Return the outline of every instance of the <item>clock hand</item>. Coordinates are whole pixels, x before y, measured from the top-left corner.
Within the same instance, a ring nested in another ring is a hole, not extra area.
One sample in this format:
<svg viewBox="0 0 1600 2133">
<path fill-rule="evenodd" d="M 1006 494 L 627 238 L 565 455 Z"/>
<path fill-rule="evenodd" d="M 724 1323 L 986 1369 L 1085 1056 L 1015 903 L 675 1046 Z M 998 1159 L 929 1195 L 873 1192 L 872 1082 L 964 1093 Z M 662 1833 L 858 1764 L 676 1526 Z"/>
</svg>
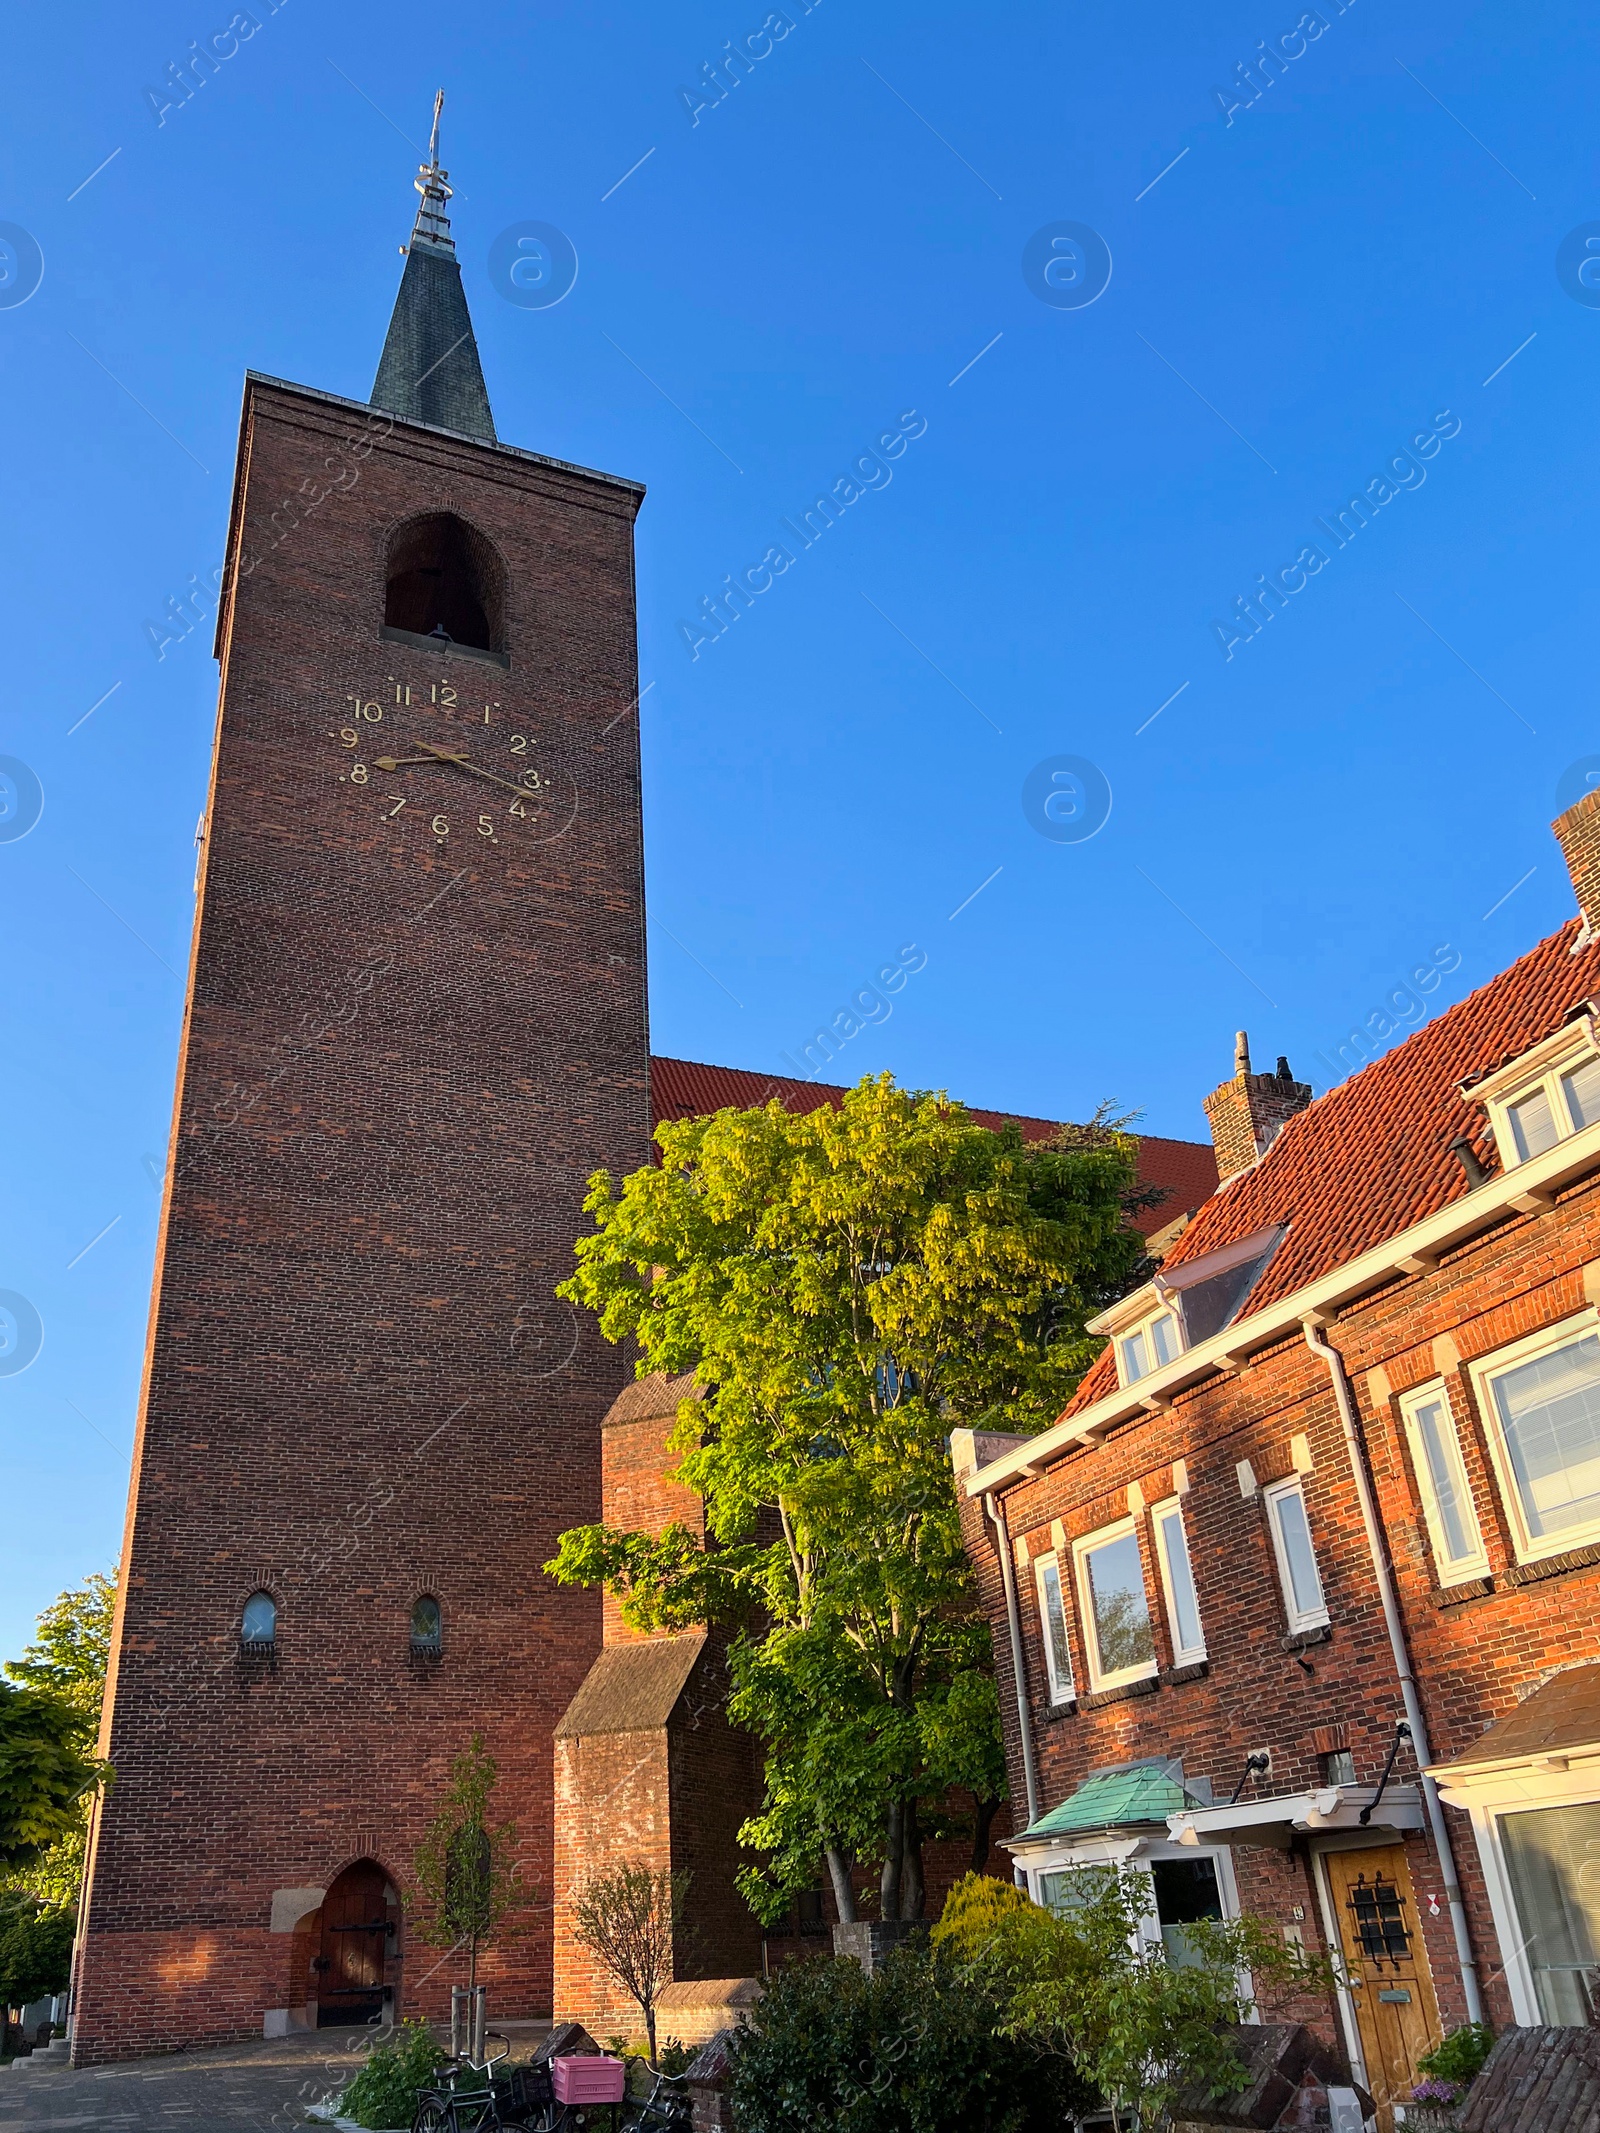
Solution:
<svg viewBox="0 0 1600 2133">
<path fill-rule="evenodd" d="M 385 772 L 391 772 L 400 767 L 431 762 L 437 760 L 437 756 L 431 755 L 405 758 L 381 757 L 375 759 L 375 767 Z"/>
<path fill-rule="evenodd" d="M 432 759 L 453 764 L 472 774 L 501 786 L 523 799 L 538 797 L 537 790 L 505 779 L 473 763 L 463 753 L 435 748 L 423 740 L 413 744 L 428 749 Z"/>
</svg>

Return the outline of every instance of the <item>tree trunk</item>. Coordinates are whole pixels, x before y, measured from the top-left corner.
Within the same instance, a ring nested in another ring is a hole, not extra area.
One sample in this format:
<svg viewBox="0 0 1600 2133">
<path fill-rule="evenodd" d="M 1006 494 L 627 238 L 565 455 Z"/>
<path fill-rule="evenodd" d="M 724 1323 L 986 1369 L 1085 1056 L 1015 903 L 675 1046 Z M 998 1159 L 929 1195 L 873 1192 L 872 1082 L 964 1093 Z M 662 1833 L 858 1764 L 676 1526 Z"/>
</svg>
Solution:
<svg viewBox="0 0 1600 2133">
<path fill-rule="evenodd" d="M 991 1828 L 1001 1802 L 997 1797 L 976 1799 L 971 1862 L 971 1870 L 979 1874 L 986 1868 L 991 1850 Z"/>
<path fill-rule="evenodd" d="M 885 1854 L 880 1881 L 880 1914 L 885 1921 L 900 1919 L 901 1913 L 901 1893 L 905 1831 L 906 1802 L 896 1798 L 889 1806 L 887 1818 Z"/>
<path fill-rule="evenodd" d="M 855 1922 L 857 1916 L 849 1856 L 837 1848 L 830 1847 L 824 1852 L 840 1922 L 845 1923 Z"/>
<path fill-rule="evenodd" d="M 926 1897 L 922 1856 L 922 1838 L 915 1799 L 906 1801 L 903 1821 L 901 1916 L 907 1919 L 920 1919 L 924 1916 Z"/>
<path fill-rule="evenodd" d="M 645 2018 L 648 2044 L 648 2054 L 651 2067 L 655 2068 L 657 2061 L 656 2016 L 654 2004 L 652 2001 L 643 2008 Z"/>
</svg>

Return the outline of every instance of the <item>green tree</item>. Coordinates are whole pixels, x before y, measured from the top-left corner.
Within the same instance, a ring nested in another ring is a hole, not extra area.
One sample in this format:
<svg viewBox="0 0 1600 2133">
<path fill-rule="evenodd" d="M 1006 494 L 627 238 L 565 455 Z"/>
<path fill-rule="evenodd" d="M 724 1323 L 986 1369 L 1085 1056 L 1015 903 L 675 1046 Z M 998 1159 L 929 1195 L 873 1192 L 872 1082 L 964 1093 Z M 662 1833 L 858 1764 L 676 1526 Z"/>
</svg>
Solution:
<svg viewBox="0 0 1600 2133">
<path fill-rule="evenodd" d="M 952 1890 L 950 1930 L 943 1938 L 976 1985 L 996 1999 L 1002 2031 L 1046 2054 L 1064 2054 L 1112 2107 L 1115 2121 L 1151 2133 L 1170 2124 L 1180 2097 L 1210 2100 L 1238 2088 L 1246 2072 L 1229 2031 L 1251 2015 L 1251 1990 L 1273 1985 L 1326 1995 L 1333 1987 L 1332 1965 L 1283 1940 L 1272 1928 L 1250 1917 L 1192 1924 L 1185 1929 L 1188 1960 L 1175 1963 L 1149 1929 L 1152 1900 L 1148 1876 L 1138 1869 L 1084 1868 L 1074 1875 L 1071 1907 L 1057 1915 L 1030 1903 L 992 1906 L 987 1921 L 966 1888 Z"/>
<path fill-rule="evenodd" d="M 40 1905 L 22 1897 L 0 1898 L 0 2009 L 26 2006 L 30 2001 L 65 1991 L 70 1979 L 72 1947 L 75 1933 L 75 1914 L 68 1908 Z"/>
<path fill-rule="evenodd" d="M 957 1424 L 1031 1430 L 1053 1419 L 1099 1349 L 1084 1324 L 1143 1264 L 1143 1242 L 1126 1220 L 1136 1188 L 1136 1145 L 1117 1121 L 1077 1129 L 1072 1145 L 1025 1145 L 1017 1128 L 988 1132 L 944 1096 L 899 1091 L 887 1074 L 800 1118 L 777 1105 L 659 1127 L 660 1162 L 621 1181 L 597 1174 L 585 1204 L 595 1223 L 560 1294 L 593 1310 L 611 1341 L 638 1343 L 640 1373 L 698 1371 L 707 1398 L 684 1402 L 673 1439 L 679 1479 L 702 1499 L 711 1547 L 680 1526 L 658 1539 L 591 1526 L 566 1533 L 550 1570 L 566 1582 L 607 1584 L 638 1628 L 676 1627 L 717 1618 L 735 1627 L 733 1715 L 765 1743 L 767 1801 L 744 1835 L 764 1859 L 741 1877 L 748 1898 L 769 1919 L 827 1863 L 842 1917 L 854 1916 L 851 1871 L 857 1861 L 878 1863 L 883 1916 L 921 1915 L 921 1842 L 952 1783 L 972 1787 L 988 1817 L 1004 1786 L 987 1630 L 977 1612 L 948 1459 L 948 1431 Z"/>
<path fill-rule="evenodd" d="M 104 1694 L 117 1587 L 114 1575 L 92 1574 L 81 1587 L 62 1593 L 38 1618 L 35 1638 L 20 1660 L 6 1662 L 0 1689 L 0 1890 L 24 1893 L 53 1907 L 70 1906 L 77 1901 L 84 1865 L 89 1804 L 95 1785 L 110 1775 L 107 1767 L 92 1758 Z"/>
<path fill-rule="evenodd" d="M 656 2006 L 662 1986 L 671 1979 L 674 1944 L 681 1929 L 690 1876 L 687 1871 L 653 1870 L 643 1861 L 634 1860 L 589 1875 L 577 1891 L 573 1906 L 574 1936 L 593 1954 L 610 1977 L 634 1999 L 646 2024 L 650 2064 L 657 2064 Z"/>
<path fill-rule="evenodd" d="M 523 1881 L 517 1859 L 518 1835 L 515 1824 L 490 1825 L 489 1806 L 497 1781 L 497 1766 L 485 1751 L 481 1735 L 474 1735 L 467 1749 L 453 1760 L 450 1779 L 437 1814 L 414 1853 L 415 1881 L 429 1913 L 421 1927 L 424 1938 L 449 1950 L 465 1944 L 469 1960 L 469 1987 L 475 1986 L 479 1952 L 501 1933 L 508 1914 L 533 1902 L 535 1891 Z"/>
</svg>

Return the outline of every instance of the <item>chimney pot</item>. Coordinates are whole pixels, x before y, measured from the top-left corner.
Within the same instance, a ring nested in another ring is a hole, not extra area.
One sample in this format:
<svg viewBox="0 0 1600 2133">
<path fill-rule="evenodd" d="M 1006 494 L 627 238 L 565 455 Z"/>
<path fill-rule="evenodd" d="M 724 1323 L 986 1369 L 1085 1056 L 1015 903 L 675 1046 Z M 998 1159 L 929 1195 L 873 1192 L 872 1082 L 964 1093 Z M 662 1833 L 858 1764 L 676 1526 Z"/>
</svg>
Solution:
<svg viewBox="0 0 1600 2133">
<path fill-rule="evenodd" d="M 1240 1031 L 1236 1038 L 1234 1075 L 1204 1099 L 1221 1181 L 1250 1168 L 1264 1153 L 1284 1124 L 1311 1102 L 1312 1088 L 1293 1079 L 1286 1056 L 1279 1055 L 1275 1074 L 1258 1074 L 1251 1071 L 1247 1033 Z"/>
</svg>

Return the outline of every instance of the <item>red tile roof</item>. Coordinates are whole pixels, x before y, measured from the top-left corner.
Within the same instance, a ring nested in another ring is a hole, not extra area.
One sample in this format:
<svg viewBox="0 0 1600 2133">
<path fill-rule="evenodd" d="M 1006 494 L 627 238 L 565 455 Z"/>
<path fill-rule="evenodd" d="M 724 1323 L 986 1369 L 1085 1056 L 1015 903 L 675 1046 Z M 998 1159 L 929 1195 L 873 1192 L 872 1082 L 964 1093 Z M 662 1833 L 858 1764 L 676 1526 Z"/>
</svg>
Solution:
<svg viewBox="0 0 1600 2133">
<path fill-rule="evenodd" d="M 1570 1008 L 1600 993 L 1600 939 L 1573 955 L 1580 922 L 1575 919 L 1512 966 L 1385 1055 L 1318 1099 L 1284 1126 L 1259 1163 L 1216 1193 L 1165 1256 L 1166 1270 L 1270 1225 L 1287 1224 L 1288 1232 L 1248 1300 L 1247 1313 L 1269 1305 L 1465 1195 L 1469 1183 L 1449 1144 L 1469 1136 L 1487 1168 L 1498 1163 L 1484 1108 L 1460 1095 L 1460 1084 L 1514 1058 L 1559 1027 Z M 1109 1348 L 1087 1375 L 1066 1412 L 1087 1406 L 1117 1386 Z"/>
<path fill-rule="evenodd" d="M 653 1126 L 661 1122 L 704 1115 L 725 1108 L 752 1108 L 777 1098 L 788 1111 L 801 1115 L 826 1105 L 839 1106 L 846 1092 L 844 1087 L 653 1056 L 650 1063 Z M 1148 1235 L 1205 1202 L 1216 1189 L 1216 1165 L 1210 1144 L 1139 1135 L 1139 1182 L 1162 1189 L 1165 1196 L 1157 1206 L 1140 1212 L 1135 1219 L 1138 1227 Z M 972 1108 L 971 1117 L 992 1130 L 1015 1118 L 1027 1142 L 1045 1139 L 1057 1130 L 1059 1122 L 1004 1112 Z"/>
</svg>

